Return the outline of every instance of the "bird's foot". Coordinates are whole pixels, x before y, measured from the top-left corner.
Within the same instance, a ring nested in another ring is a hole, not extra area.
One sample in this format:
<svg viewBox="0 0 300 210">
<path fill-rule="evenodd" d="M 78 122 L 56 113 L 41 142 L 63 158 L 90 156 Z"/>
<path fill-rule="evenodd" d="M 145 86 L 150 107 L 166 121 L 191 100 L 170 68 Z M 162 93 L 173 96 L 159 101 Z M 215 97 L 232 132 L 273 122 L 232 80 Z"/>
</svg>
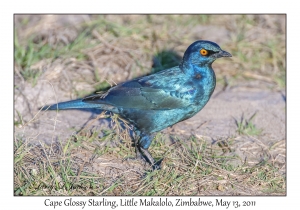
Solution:
<svg viewBox="0 0 300 210">
<path fill-rule="evenodd" d="M 140 147 L 140 150 L 143 154 L 143 156 L 146 160 L 148 162 L 151 164 L 153 170 L 160 170 L 161 168 L 161 162 L 164 160 L 162 159 L 156 162 L 155 162 L 153 158 L 149 152 L 148 149 L 144 149 Z"/>
<path fill-rule="evenodd" d="M 154 163 L 156 164 L 152 165 L 152 169 L 153 171 L 158 170 L 162 169 L 161 168 L 160 164 Z"/>
<path fill-rule="evenodd" d="M 156 163 L 152 166 L 153 170 L 158 170 L 162 169 L 163 165 L 162 162 L 163 164 L 164 158 L 161 159 L 156 162 L 154 162 Z"/>
</svg>

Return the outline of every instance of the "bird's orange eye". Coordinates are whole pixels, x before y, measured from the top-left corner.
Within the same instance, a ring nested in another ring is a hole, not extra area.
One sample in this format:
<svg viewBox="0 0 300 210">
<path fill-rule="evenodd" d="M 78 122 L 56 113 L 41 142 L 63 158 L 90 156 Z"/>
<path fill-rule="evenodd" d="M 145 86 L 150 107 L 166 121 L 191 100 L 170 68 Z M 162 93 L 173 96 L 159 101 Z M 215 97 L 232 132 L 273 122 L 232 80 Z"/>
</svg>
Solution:
<svg viewBox="0 0 300 210">
<path fill-rule="evenodd" d="M 206 56 L 208 53 L 208 51 L 204 49 L 201 49 L 200 52 L 201 55 Z"/>
</svg>

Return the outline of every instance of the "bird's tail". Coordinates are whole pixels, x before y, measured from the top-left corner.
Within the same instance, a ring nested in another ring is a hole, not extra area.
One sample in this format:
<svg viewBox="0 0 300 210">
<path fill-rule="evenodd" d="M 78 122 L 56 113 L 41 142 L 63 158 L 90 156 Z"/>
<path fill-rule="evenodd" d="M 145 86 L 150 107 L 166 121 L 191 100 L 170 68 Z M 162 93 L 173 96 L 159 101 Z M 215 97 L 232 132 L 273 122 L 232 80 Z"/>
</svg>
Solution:
<svg viewBox="0 0 300 210">
<path fill-rule="evenodd" d="M 102 104 L 96 104 L 83 102 L 82 99 L 77 99 L 79 100 L 75 100 L 64 102 L 59 103 L 51 105 L 52 106 L 46 106 L 41 109 L 43 110 L 57 110 L 74 109 L 91 108 L 102 108 L 101 105 Z"/>
</svg>

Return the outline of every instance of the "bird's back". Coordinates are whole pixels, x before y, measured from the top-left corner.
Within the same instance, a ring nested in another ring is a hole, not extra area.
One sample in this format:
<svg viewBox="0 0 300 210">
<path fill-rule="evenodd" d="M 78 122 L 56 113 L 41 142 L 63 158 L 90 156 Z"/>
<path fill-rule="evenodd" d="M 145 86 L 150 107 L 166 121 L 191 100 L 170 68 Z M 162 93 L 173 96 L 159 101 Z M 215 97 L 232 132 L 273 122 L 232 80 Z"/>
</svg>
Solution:
<svg viewBox="0 0 300 210">
<path fill-rule="evenodd" d="M 85 103 L 98 104 L 108 104 L 116 108 L 118 113 L 123 117 L 130 121 L 135 127 L 144 132 L 151 133 L 161 130 L 176 123 L 191 117 L 201 110 L 208 101 L 215 86 L 215 77 L 212 69 L 204 69 L 201 73 L 201 77 L 197 76 L 191 78 L 190 75 L 186 75 L 179 67 L 173 67 L 173 68 L 159 72 L 159 73 L 147 76 L 123 83 L 110 89 L 107 93 L 83 99 Z"/>
</svg>

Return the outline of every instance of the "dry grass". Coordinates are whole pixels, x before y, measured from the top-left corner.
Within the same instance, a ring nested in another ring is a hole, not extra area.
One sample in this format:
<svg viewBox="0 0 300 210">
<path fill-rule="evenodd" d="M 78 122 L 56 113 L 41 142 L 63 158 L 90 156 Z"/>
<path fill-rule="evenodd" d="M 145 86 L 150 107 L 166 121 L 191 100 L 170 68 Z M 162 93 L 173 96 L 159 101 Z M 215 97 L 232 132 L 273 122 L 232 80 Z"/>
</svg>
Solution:
<svg viewBox="0 0 300 210">
<path fill-rule="evenodd" d="M 31 86 L 39 88 L 43 80 L 47 80 L 55 87 L 57 96 L 72 98 L 82 97 L 100 90 L 104 90 L 114 84 L 177 65 L 187 46 L 196 39 L 207 39 L 219 43 L 222 48 L 234 54 L 232 62 L 222 60 L 214 65 L 218 83 L 222 83 L 226 86 L 233 86 L 248 80 L 260 81 L 263 88 L 285 91 L 285 15 L 98 15 L 66 16 L 37 16 L 23 15 L 15 17 L 15 126 L 24 129 L 33 124 L 32 119 L 36 112 L 37 107 L 45 104 L 45 98 L 49 98 L 49 94 L 32 92 L 31 96 L 23 92 L 26 87 Z M 14 140 L 14 195 L 267 195 L 284 195 L 286 190 L 285 165 L 285 141 L 280 141 L 270 146 L 255 140 L 253 144 L 239 145 L 245 152 L 257 157 L 257 153 L 263 154 L 261 159 L 245 160 L 234 153 L 239 138 L 246 138 L 245 133 L 211 145 L 200 137 L 188 136 L 175 136 L 168 142 L 169 136 L 158 133 L 149 150 L 157 160 L 163 158 L 161 171 L 151 171 L 149 166 L 142 161 L 134 159 L 135 155 L 129 132 L 120 128 L 125 125 L 114 118 L 113 129 L 94 130 L 91 124 L 74 136 L 47 144 L 40 140 L 38 136 L 30 137 L 16 132 Z M 39 119 L 39 114 L 34 121 Z"/>
<path fill-rule="evenodd" d="M 64 142 L 59 142 L 49 145 L 39 142 L 39 144 L 28 144 L 34 140 L 15 138 L 15 174 L 15 195 L 152 195 L 266 195 L 282 195 L 285 191 L 285 161 L 281 156 L 285 154 L 285 142 L 281 141 L 271 146 L 267 146 L 253 137 L 258 142 L 254 144 L 249 142 L 242 145 L 241 150 L 254 155 L 261 150 L 265 156 L 260 161 L 244 160 L 235 154 L 234 149 L 239 138 L 219 141 L 214 144 L 209 144 L 203 139 L 194 137 L 186 138 L 173 136 L 170 142 L 166 136 L 158 133 L 150 149 L 150 151 L 157 160 L 163 159 L 161 171 L 152 171 L 150 166 L 141 160 L 136 160 L 134 148 L 130 136 L 131 127 L 116 115 L 101 114 L 82 130 Z M 112 130 L 95 130 L 91 127 L 94 120 L 110 117 L 114 120 Z"/>
<path fill-rule="evenodd" d="M 104 15 L 102 16 L 39 16 L 35 17 L 29 16 L 16 16 L 16 66 L 15 70 L 20 79 L 32 80 L 40 76 L 53 81 L 67 79 L 75 83 L 82 82 L 89 84 L 91 92 L 108 86 L 107 81 L 118 83 L 148 73 L 151 68 L 154 72 L 161 66 L 166 68 L 168 64 L 175 65 L 179 62 L 176 58 L 168 57 L 163 59 L 163 51 L 176 51 L 180 57 L 188 45 L 196 39 L 207 39 L 218 42 L 223 48 L 232 53 L 233 57 L 233 63 L 223 61 L 217 62 L 216 74 L 220 81 L 226 75 L 230 80 L 240 79 L 254 79 L 263 81 L 279 87 L 285 87 L 285 15 L 279 15 L 166 15 Z M 160 62 L 152 69 L 152 63 L 153 59 Z M 82 87 L 73 87 L 75 92 L 82 91 Z M 63 21 L 71 22 L 63 25 Z M 64 30 L 60 29 L 64 26 Z"/>
<path fill-rule="evenodd" d="M 285 192 L 285 163 L 273 156 L 270 151 L 281 150 L 285 147 L 283 141 L 269 148 L 262 144 L 244 145 L 246 151 L 251 152 L 253 148 L 258 146 L 270 154 L 268 158 L 256 163 L 250 163 L 242 159 L 230 150 L 236 146 L 228 142 L 210 145 L 205 140 L 194 137 L 184 140 L 178 137 L 173 137 L 173 143 L 166 142 L 166 135 L 157 134 L 150 151 L 157 160 L 163 158 L 162 169 L 158 171 L 152 171 L 149 165 L 140 160 L 134 159 L 135 153 L 128 130 L 120 129 L 121 125 L 115 122 L 114 130 L 106 132 L 105 136 L 99 139 L 99 132 L 88 129 L 68 139 L 66 143 L 58 142 L 50 146 L 42 143 L 35 145 L 26 144 L 27 140 L 21 141 L 15 138 L 15 195 L 146 195 L 150 196 L 159 195 L 259 195 L 267 194 L 280 195 Z"/>
</svg>

